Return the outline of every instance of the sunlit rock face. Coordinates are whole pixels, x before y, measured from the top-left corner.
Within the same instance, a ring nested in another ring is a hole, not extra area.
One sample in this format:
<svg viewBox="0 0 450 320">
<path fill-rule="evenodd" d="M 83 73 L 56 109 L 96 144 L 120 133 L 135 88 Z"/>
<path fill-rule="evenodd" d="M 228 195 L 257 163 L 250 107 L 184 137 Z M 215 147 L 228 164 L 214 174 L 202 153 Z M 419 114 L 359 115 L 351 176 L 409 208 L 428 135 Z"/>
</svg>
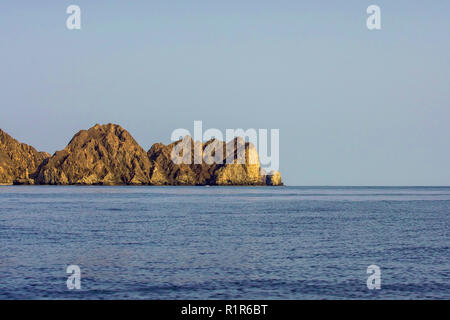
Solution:
<svg viewBox="0 0 450 320">
<path fill-rule="evenodd" d="M 274 186 L 278 186 L 283 185 L 280 172 L 278 171 L 274 171 L 265 177 L 265 183 L 268 185 Z"/>
<path fill-rule="evenodd" d="M 195 143 L 189 135 L 183 139 L 168 145 L 158 143 L 153 145 L 148 152 L 148 156 L 152 164 L 153 170 L 150 179 L 152 184 L 161 185 L 209 185 L 214 184 L 213 174 L 218 166 L 214 163 L 209 164 L 202 159 L 203 151 L 212 141 L 203 144 L 199 142 Z M 173 159 L 173 154 L 175 154 L 178 161 Z"/>
<path fill-rule="evenodd" d="M 20 143 L 0 130 L 0 184 L 100 185 L 273 185 L 282 185 L 280 172 L 274 172 L 268 175 L 261 169 L 256 147 L 240 138 L 236 138 L 226 143 L 213 138 L 205 143 L 195 141 L 189 136 L 168 145 L 156 142 L 147 153 L 124 128 L 116 124 L 96 125 L 89 129 L 80 131 L 74 136 L 65 149 L 56 152 L 51 156 L 46 153 L 36 151 L 33 147 Z"/>
<path fill-rule="evenodd" d="M 225 145 L 225 148 L 227 163 L 218 170 L 215 175 L 217 185 L 260 185 L 264 184 L 263 178 L 260 173 L 261 170 L 257 151 L 253 144 L 247 143 L 241 138 L 236 138 Z"/>
<path fill-rule="evenodd" d="M 23 143 L 21 143 L 14 139 L 0 128 L 0 184 L 33 184 L 38 168 L 50 155 L 44 152 L 39 152 L 33 147 Z"/>
<path fill-rule="evenodd" d="M 149 178 L 151 166 L 146 153 L 128 132 L 118 125 L 109 124 L 105 125 L 96 125 L 88 130 L 82 130 L 75 135 L 64 150 L 56 152 L 40 170 L 36 181 L 41 184 L 64 184 L 103 185 L 120 185 L 124 184 L 135 185 L 144 185 L 150 183 Z"/>
<path fill-rule="evenodd" d="M 154 144 L 148 152 L 148 155 L 154 169 L 150 178 L 152 184 L 187 185 L 267 185 L 268 177 L 261 172 L 258 154 L 256 148 L 250 143 L 246 142 L 241 138 L 236 138 L 227 143 L 214 139 L 208 141 L 204 143 L 198 142 L 194 142 L 190 136 L 187 136 L 182 139 L 166 146 L 160 143 Z M 279 180 L 274 180 L 273 185 L 281 185 L 281 177 L 278 172 Z M 174 161 L 174 153 L 178 161 Z"/>
</svg>

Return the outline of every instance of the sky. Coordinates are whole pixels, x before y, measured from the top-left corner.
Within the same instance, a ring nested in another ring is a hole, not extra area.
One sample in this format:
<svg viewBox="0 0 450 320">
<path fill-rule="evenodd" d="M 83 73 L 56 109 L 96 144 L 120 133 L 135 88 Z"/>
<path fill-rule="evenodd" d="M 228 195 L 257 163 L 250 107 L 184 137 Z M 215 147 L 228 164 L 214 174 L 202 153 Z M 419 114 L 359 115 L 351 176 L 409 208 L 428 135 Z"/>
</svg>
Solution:
<svg viewBox="0 0 450 320">
<path fill-rule="evenodd" d="M 18 1 L 0 2 L 0 127 L 18 140 L 50 153 L 63 149 L 75 133 L 99 123 L 116 123 L 128 130 L 146 151 L 155 142 L 169 143 L 172 131 L 178 128 L 193 130 L 194 120 L 201 120 L 204 128 L 232 129 L 237 128 L 280 129 L 280 170 L 286 185 L 450 185 L 450 4 L 449 0 L 423 1 L 348 0 L 344 1 L 234 1 L 86 1 Z M 381 30 L 370 30 L 366 27 L 367 7 L 373 3 L 381 8 Z M 68 30 L 66 8 L 74 3 L 81 8 L 81 30 Z"/>
</svg>

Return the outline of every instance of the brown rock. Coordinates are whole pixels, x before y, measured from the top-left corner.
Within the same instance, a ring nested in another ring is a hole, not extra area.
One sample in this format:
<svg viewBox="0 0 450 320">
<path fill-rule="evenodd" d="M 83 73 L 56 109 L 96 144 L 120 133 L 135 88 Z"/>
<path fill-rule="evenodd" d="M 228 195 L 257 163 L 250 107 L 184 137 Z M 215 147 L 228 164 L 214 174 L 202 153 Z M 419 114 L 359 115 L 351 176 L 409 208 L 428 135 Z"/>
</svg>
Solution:
<svg viewBox="0 0 450 320">
<path fill-rule="evenodd" d="M 203 144 L 199 142 L 194 143 L 191 137 L 187 136 L 183 139 L 166 146 L 160 143 L 154 144 L 148 153 L 153 168 L 150 177 L 151 184 L 186 185 L 266 185 L 266 176 L 262 175 L 256 148 L 251 143 L 247 143 L 241 138 L 236 138 L 228 143 L 212 139 Z M 172 161 L 172 152 L 175 152 L 183 161 L 177 164 Z M 201 163 L 196 164 L 196 158 L 200 159 Z"/>
<path fill-rule="evenodd" d="M 44 152 L 39 152 L 31 146 L 19 142 L 0 129 L 0 184 L 33 184 L 38 168 L 50 155 Z"/>
<path fill-rule="evenodd" d="M 279 171 L 275 171 L 265 176 L 265 182 L 267 185 L 274 186 L 279 186 L 283 185 L 280 172 Z"/>
<path fill-rule="evenodd" d="M 214 139 L 210 140 L 205 143 L 194 142 L 190 136 L 168 145 L 157 143 L 146 153 L 126 130 L 115 124 L 96 125 L 88 130 L 82 130 L 75 135 L 65 149 L 57 152 L 52 156 L 46 153 L 38 152 L 32 147 L 18 142 L 0 130 L 0 184 L 49 184 L 66 185 L 70 184 L 93 185 L 257 185 L 282 185 L 280 172 L 273 172 L 267 175 L 261 170 L 257 150 L 251 143 L 247 143 L 241 138 L 236 138 L 228 143 Z M 172 155 L 176 156 L 179 161 L 173 161 Z"/>
<path fill-rule="evenodd" d="M 229 160 L 231 156 L 232 163 L 227 163 L 220 168 L 215 173 L 216 185 L 264 185 L 257 151 L 253 144 L 247 143 L 241 138 L 235 138 L 235 139 L 226 144 L 224 142 L 225 154 L 226 154 L 225 159 Z M 245 159 L 245 162 L 243 163 L 238 159 Z"/>
<path fill-rule="evenodd" d="M 150 176 L 150 180 L 151 184 L 160 185 L 201 185 L 214 184 L 212 178 L 212 173 L 216 165 L 209 165 L 204 163 L 195 165 L 194 160 L 195 147 L 191 137 L 188 136 L 183 139 L 166 146 L 166 145 L 159 143 L 154 144 L 148 152 L 148 156 L 152 164 L 152 172 Z M 183 162 L 188 162 L 190 158 L 191 164 L 182 163 L 178 164 L 174 163 L 171 156 L 174 147 L 181 148 L 185 147 L 190 149 L 190 154 L 179 153 L 183 156 Z"/>
<path fill-rule="evenodd" d="M 120 126 L 112 124 L 102 125 L 98 124 L 88 130 L 82 130 L 75 135 L 64 150 L 56 152 L 40 170 L 36 181 L 41 184 L 61 184 L 110 185 L 133 184 L 138 185 L 149 184 L 149 176 L 151 168 L 150 162 L 145 151 L 141 148 L 130 134 Z"/>
</svg>

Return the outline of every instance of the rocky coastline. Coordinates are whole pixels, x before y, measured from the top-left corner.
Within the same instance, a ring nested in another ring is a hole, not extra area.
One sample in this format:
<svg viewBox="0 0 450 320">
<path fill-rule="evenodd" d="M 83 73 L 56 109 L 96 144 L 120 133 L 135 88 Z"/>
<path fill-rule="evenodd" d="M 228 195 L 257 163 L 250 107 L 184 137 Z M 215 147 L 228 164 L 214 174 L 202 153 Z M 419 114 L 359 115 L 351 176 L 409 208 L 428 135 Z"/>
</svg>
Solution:
<svg viewBox="0 0 450 320">
<path fill-rule="evenodd" d="M 146 152 L 127 131 L 117 124 L 96 125 L 88 130 L 80 130 L 63 150 L 57 151 L 52 155 L 45 152 L 40 152 L 31 146 L 19 142 L 0 129 L 0 185 L 115 185 L 180 185 L 257 186 L 283 186 L 280 173 L 278 171 L 267 174 L 261 168 L 256 147 L 239 137 L 227 143 L 213 139 L 203 143 L 193 141 L 191 137 L 187 136 L 180 140 L 167 145 L 156 143 Z M 176 165 L 172 160 L 171 155 L 174 148 L 191 151 L 181 155 L 192 159 Z M 233 160 L 221 163 L 215 163 L 205 155 L 211 153 L 212 148 L 224 151 L 220 158 Z M 200 154 L 201 163 L 193 161 Z M 238 159 L 246 159 L 239 163 Z"/>
</svg>

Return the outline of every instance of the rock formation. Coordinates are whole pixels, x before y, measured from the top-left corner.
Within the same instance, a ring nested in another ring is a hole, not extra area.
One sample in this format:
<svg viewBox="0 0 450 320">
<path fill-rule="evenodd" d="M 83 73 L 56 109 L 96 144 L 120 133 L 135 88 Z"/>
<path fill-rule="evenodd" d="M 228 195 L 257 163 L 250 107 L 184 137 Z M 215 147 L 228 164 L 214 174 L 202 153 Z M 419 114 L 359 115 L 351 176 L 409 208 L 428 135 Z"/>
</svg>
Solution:
<svg viewBox="0 0 450 320">
<path fill-rule="evenodd" d="M 213 139 L 206 142 L 207 143 L 194 142 L 191 137 L 187 136 L 185 138 L 166 146 L 160 143 L 154 144 L 148 152 L 148 156 L 152 163 L 152 171 L 150 177 L 151 184 L 185 185 L 266 185 L 267 176 L 262 175 L 257 152 L 255 147 L 251 143 L 247 143 L 241 138 L 237 138 L 227 143 Z M 182 163 L 175 163 L 172 159 L 172 153 L 175 147 L 180 151 L 175 151 L 180 157 Z M 281 185 L 281 180 L 275 185 Z"/>
<path fill-rule="evenodd" d="M 281 175 L 279 171 L 274 171 L 269 174 L 264 176 L 264 180 L 266 185 L 274 186 L 278 186 L 283 184 L 282 182 Z"/>
<path fill-rule="evenodd" d="M 34 148 L 28 145 L 19 142 L 0 129 L 0 184 L 33 184 L 40 164 L 42 164 L 50 155 L 44 152 L 39 152 Z"/>
<path fill-rule="evenodd" d="M 64 150 L 56 152 L 41 168 L 37 177 L 37 184 L 77 184 L 94 185 L 149 184 L 150 162 L 145 152 L 128 132 L 118 125 L 109 124 L 107 125 L 96 125 L 88 130 L 82 130 L 75 135 Z"/>
<path fill-rule="evenodd" d="M 118 125 L 111 124 L 103 125 L 98 124 L 88 130 L 82 130 L 75 135 L 65 149 L 57 152 L 53 155 L 37 152 L 34 148 L 18 142 L 0 130 L 0 184 L 24 183 L 33 184 L 70 185 L 76 184 L 85 185 L 276 185 L 282 185 L 280 172 L 275 172 L 267 175 L 261 170 L 257 151 L 255 147 L 241 138 L 237 138 L 227 143 L 214 139 L 204 143 L 196 142 L 189 136 L 168 145 L 157 143 L 152 146 L 148 152 L 144 151 L 127 131 Z"/>
</svg>

